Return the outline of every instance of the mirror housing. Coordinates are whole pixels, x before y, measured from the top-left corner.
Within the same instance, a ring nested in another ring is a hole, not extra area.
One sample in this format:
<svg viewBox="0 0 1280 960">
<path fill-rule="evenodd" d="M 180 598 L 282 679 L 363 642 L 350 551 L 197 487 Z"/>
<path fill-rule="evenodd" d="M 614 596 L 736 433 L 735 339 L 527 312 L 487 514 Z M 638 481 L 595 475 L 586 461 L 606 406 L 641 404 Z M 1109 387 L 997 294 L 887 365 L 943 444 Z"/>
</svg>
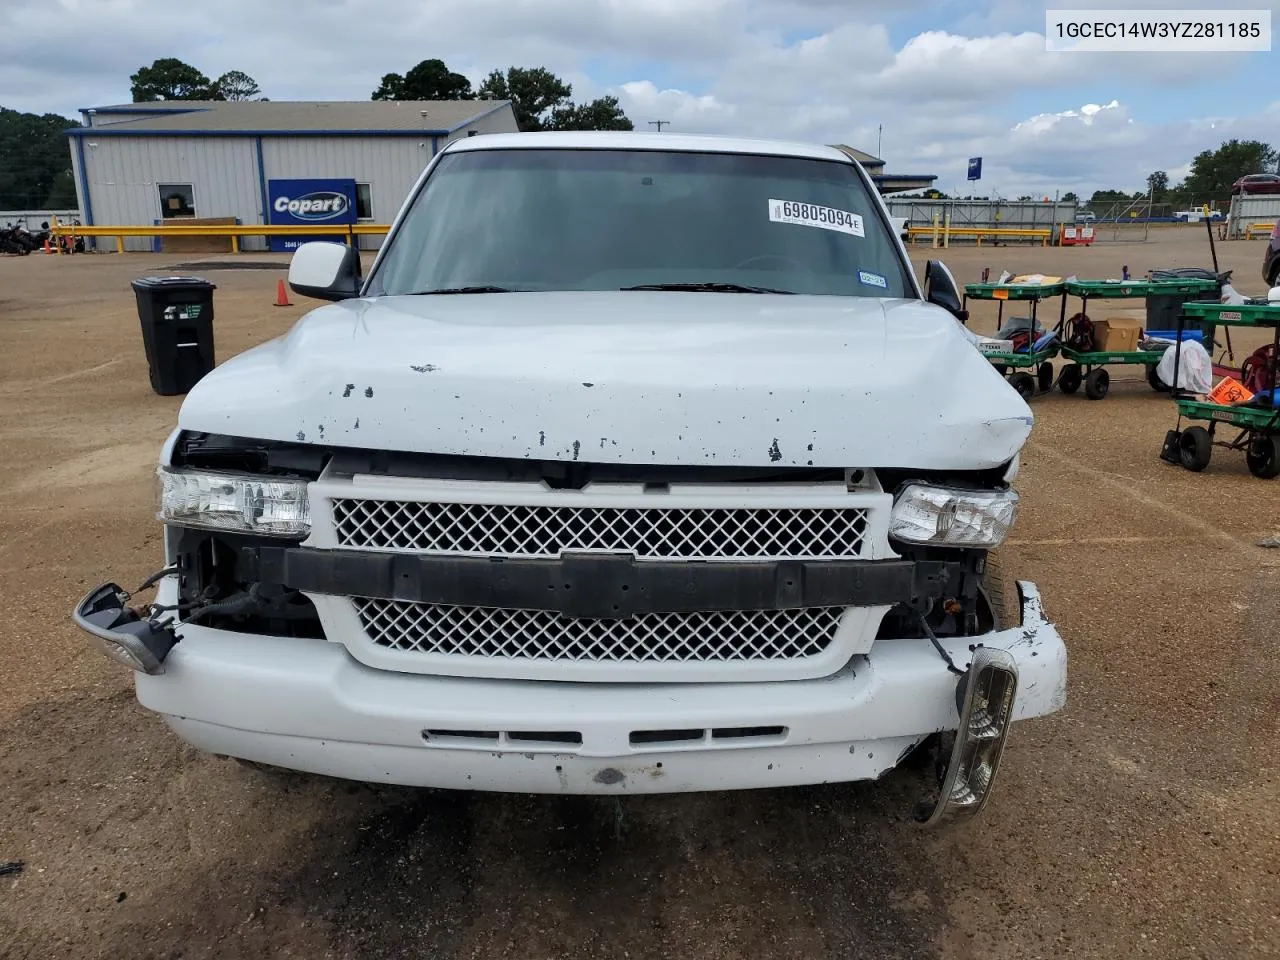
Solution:
<svg viewBox="0 0 1280 960">
<path fill-rule="evenodd" d="M 300 244 L 290 262 L 288 280 L 290 288 L 299 295 L 327 301 L 338 301 L 359 296 L 361 284 L 359 250 L 353 245 L 323 241 L 315 241 Z"/>
<path fill-rule="evenodd" d="M 968 312 L 964 309 L 959 287 L 949 270 L 941 260 L 930 260 L 926 262 L 924 282 L 926 301 L 947 310 L 963 325 L 967 325 Z"/>
</svg>

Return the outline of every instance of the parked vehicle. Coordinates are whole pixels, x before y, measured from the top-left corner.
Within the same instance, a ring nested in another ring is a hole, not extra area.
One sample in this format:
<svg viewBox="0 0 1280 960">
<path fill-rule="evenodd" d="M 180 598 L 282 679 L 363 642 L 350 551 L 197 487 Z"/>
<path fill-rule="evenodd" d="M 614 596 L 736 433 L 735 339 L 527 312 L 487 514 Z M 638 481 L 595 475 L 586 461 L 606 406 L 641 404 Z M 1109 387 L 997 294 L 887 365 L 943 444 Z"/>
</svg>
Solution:
<svg viewBox="0 0 1280 960">
<path fill-rule="evenodd" d="M 1258 173 L 1244 176 L 1236 180 L 1232 186 L 1232 194 L 1241 193 L 1247 194 L 1256 193 L 1269 194 L 1280 193 L 1280 175 L 1272 173 Z"/>
<path fill-rule="evenodd" d="M 1273 227 L 1267 248 L 1264 255 L 1262 274 L 1269 287 L 1280 285 L 1280 220 Z"/>
<path fill-rule="evenodd" d="M 1094 223 L 1097 219 L 1096 215 L 1090 211 L 1077 211 L 1074 218 L 1076 223 Z"/>
<path fill-rule="evenodd" d="M 460 139 L 434 159 L 411 193 L 366 278 L 355 249 L 322 241 L 299 247 L 288 271 L 293 291 L 327 301 L 282 337 L 226 361 L 192 388 L 160 457 L 165 554 L 154 604 L 136 608 L 114 582 L 89 592 L 74 617 L 107 654 L 134 669 L 138 699 L 193 745 L 218 754 L 339 777 L 446 788 L 575 794 L 657 793 L 779 786 L 878 778 L 916 753 L 934 776 L 917 816 L 930 822 L 976 813 L 987 799 L 1011 722 L 1059 711 L 1065 701 L 1066 651 L 1032 583 L 1006 587 L 995 555 L 1018 511 L 1012 483 L 1033 421 L 1029 407 L 972 345 L 955 279 L 935 260 L 918 284 L 875 187 L 859 165 L 832 147 L 663 134 L 537 133 Z"/>
<path fill-rule="evenodd" d="M 10 223 L 0 231 L 0 253 L 24 255 L 41 248 L 47 233 L 39 236 L 30 233 L 23 225 Z"/>
<path fill-rule="evenodd" d="M 1206 218 L 1206 214 L 1202 208 L 1200 209 L 1191 209 L 1174 212 L 1173 217 L 1181 222 L 1196 223 L 1202 223 Z M 1211 210 L 1208 215 L 1208 219 L 1215 222 L 1222 220 L 1225 216 L 1221 211 L 1215 210 Z"/>
</svg>

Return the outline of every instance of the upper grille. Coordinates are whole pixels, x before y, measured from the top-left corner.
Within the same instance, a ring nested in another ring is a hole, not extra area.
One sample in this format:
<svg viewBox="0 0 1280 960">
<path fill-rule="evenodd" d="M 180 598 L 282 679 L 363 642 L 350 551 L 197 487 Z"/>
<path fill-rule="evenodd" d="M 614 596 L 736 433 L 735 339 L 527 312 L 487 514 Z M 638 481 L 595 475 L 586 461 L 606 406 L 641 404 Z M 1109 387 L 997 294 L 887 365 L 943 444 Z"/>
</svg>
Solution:
<svg viewBox="0 0 1280 960">
<path fill-rule="evenodd" d="M 442 502 L 391 501 L 339 498 L 332 501 L 338 544 L 343 547 L 526 557 L 556 557 L 566 551 L 609 551 L 653 559 L 711 558 L 856 558 L 863 552 L 868 520 L 866 508 L 663 508 L 494 505 Z"/>
<path fill-rule="evenodd" d="M 610 663 L 678 663 L 791 660 L 821 654 L 832 643 L 843 608 L 828 607 L 773 611 L 702 612 L 686 614 L 654 613 L 618 620 L 579 619 L 545 611 L 454 606 L 363 598 L 352 598 L 368 637 L 378 646 L 406 652 L 491 658 Z"/>
</svg>

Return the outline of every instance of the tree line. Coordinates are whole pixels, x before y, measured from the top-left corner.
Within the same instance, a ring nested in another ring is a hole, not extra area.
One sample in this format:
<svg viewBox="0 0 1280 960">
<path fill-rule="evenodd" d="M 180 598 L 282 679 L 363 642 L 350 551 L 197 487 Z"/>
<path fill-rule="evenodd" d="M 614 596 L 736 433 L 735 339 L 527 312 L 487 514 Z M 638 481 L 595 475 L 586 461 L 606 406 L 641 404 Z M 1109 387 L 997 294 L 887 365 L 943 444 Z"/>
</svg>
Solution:
<svg viewBox="0 0 1280 960">
<path fill-rule="evenodd" d="M 442 60 L 435 58 L 421 61 L 405 73 L 386 73 L 371 95 L 371 100 L 511 100 L 519 130 L 631 130 L 634 126 L 622 110 L 617 97 L 604 96 L 583 104 L 572 101 L 572 86 L 544 67 L 515 67 L 492 71 L 476 90 L 466 76 L 450 70 Z M 240 70 L 232 70 L 212 80 L 197 68 L 175 58 L 163 58 L 141 68 L 130 77 L 133 102 L 184 100 L 266 100 L 255 80 Z"/>
<path fill-rule="evenodd" d="M 505 71 L 493 70 L 474 92 L 469 78 L 451 71 L 441 59 L 429 59 L 420 62 L 404 74 L 387 73 L 371 96 L 372 100 L 510 100 L 519 129 L 523 132 L 546 130 L 633 130 L 633 124 L 623 111 L 616 96 L 607 96 L 579 104 L 572 101 L 572 87 L 544 67 L 529 68 L 512 66 Z"/>
<path fill-rule="evenodd" d="M 1148 196 L 1153 204 L 1170 204 L 1177 208 L 1182 209 L 1205 205 L 1224 207 L 1228 205 L 1233 183 L 1241 177 L 1250 174 L 1277 171 L 1278 153 L 1272 146 L 1263 141 L 1230 139 L 1221 144 L 1216 150 L 1204 150 L 1193 158 L 1188 175 L 1182 182 L 1171 186 L 1167 171 L 1154 171 L 1147 178 L 1147 192 L 1128 197 L 1130 201 Z"/>
<path fill-rule="evenodd" d="M 1146 179 L 1146 189 L 1132 192 L 1115 189 L 1097 189 L 1085 200 L 1071 190 L 1061 195 L 1060 200 L 1103 209 L 1134 205 L 1170 206 L 1175 209 L 1197 208 L 1206 204 L 1219 209 L 1228 208 L 1234 182 L 1244 175 L 1267 172 L 1280 172 L 1277 167 L 1280 156 L 1274 148 L 1263 141 L 1230 139 L 1215 149 L 1202 151 L 1193 158 L 1188 176 L 1180 183 L 1171 186 L 1168 171 L 1154 171 Z M 897 195 L 902 198 L 943 199 L 991 199 L 974 195 L 950 196 L 942 191 L 931 189 L 922 192 Z M 1017 201 L 1040 201 L 1044 196 L 1020 195 Z"/>
<path fill-rule="evenodd" d="M 76 209 L 78 205 L 65 130 L 80 124 L 56 114 L 26 113 L 0 107 L 0 210 Z"/>
<path fill-rule="evenodd" d="M 156 59 L 150 66 L 142 66 L 130 77 L 132 101 L 136 103 L 175 100 L 200 100 L 233 101 L 266 100 L 255 80 L 244 72 L 237 70 L 228 71 L 212 81 L 197 68 L 175 58 Z"/>
<path fill-rule="evenodd" d="M 427 59 L 402 74 L 387 73 L 371 96 L 372 100 L 511 100 L 519 130 L 633 130 L 616 97 L 606 96 L 582 103 L 572 101 L 572 86 L 544 67 L 511 67 L 505 71 L 493 70 L 475 91 L 467 77 L 450 70 L 440 59 Z M 41 209 L 74 209 L 77 201 L 65 129 L 80 126 L 79 122 L 53 113 L 26 113 L 0 107 L 0 210 Z M 139 103 L 177 100 L 268 101 L 254 78 L 239 70 L 230 70 L 212 79 L 197 67 L 171 56 L 140 67 L 130 78 L 132 102 Z"/>
<path fill-rule="evenodd" d="M 572 86 L 544 67 L 509 67 L 506 71 L 492 70 L 475 90 L 467 76 L 451 71 L 441 59 L 425 59 L 403 74 L 386 73 L 370 96 L 372 100 L 511 100 L 519 130 L 630 130 L 634 127 L 613 95 L 581 103 L 572 100 Z M 0 107 L 0 209 L 62 209 L 76 206 L 76 195 L 64 130 L 80 124 L 57 114 L 25 113 Z M 1060 199 L 1104 208 L 1144 201 L 1181 208 L 1210 204 L 1222 208 L 1228 204 L 1233 182 L 1243 175 L 1277 170 L 1277 151 L 1264 141 L 1231 139 L 1194 157 L 1187 178 L 1172 186 L 1167 171 L 1155 171 L 1148 176 L 1145 190 L 1132 193 L 1114 189 L 1096 189 L 1087 201 L 1068 191 Z M 256 81 L 244 72 L 231 69 L 212 80 L 196 67 L 175 58 L 160 58 L 130 75 L 132 102 L 179 100 L 267 100 Z M 949 196 L 937 189 L 899 196 L 939 199 L 976 199 Z M 1026 201 L 1042 199 L 1025 194 L 1017 199 Z"/>
</svg>

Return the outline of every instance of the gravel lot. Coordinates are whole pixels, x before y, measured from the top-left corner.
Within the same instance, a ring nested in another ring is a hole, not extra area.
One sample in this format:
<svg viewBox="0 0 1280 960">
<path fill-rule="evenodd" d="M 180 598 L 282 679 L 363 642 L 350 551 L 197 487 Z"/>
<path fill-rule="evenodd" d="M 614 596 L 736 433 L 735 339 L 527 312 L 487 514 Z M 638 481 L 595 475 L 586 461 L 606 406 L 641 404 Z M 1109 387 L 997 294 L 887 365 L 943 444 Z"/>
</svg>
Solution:
<svg viewBox="0 0 1280 960">
<path fill-rule="evenodd" d="M 1254 545 L 1280 530 L 1280 485 L 1251 478 L 1241 455 L 1219 451 L 1207 472 L 1193 476 L 1156 458 L 1174 411 L 1132 368 L 1115 368 L 1111 396 L 1099 403 L 1055 393 L 1032 401 L 1038 418 L 1019 483 L 1025 506 L 1004 563 L 1017 576 L 1037 580 L 1072 654 L 1068 710 L 1015 729 L 994 799 L 979 822 L 954 831 L 923 832 L 907 821 L 911 793 L 906 781 L 732 794 L 597 800 L 410 791 L 259 772 L 189 750 L 134 702 L 129 674 L 92 652 L 68 618 L 72 602 L 105 578 L 133 585 L 159 565 L 151 470 L 180 402 L 150 392 L 129 279 L 165 269 L 180 257 L 106 256 L 0 258 L 0 572 L 15 601 L 0 638 L 6 681 L 0 694 L 1 861 L 25 860 L 23 873 L 0 878 L 0 955 L 7 958 L 404 957 L 660 957 L 1231 958 L 1280 956 L 1280 785 L 1278 770 L 1280 554 Z M 1090 249 L 960 248 L 942 252 L 962 283 L 977 280 L 982 267 L 1100 276 L 1209 261 L 1202 229 L 1155 230 L 1149 243 L 1102 243 Z M 218 359 L 285 331 L 306 307 L 272 308 L 278 271 L 215 271 Z M 1242 292 L 1258 294 L 1264 241 L 1219 244 Z M 995 310 L 975 309 L 975 327 L 991 330 Z"/>
</svg>

